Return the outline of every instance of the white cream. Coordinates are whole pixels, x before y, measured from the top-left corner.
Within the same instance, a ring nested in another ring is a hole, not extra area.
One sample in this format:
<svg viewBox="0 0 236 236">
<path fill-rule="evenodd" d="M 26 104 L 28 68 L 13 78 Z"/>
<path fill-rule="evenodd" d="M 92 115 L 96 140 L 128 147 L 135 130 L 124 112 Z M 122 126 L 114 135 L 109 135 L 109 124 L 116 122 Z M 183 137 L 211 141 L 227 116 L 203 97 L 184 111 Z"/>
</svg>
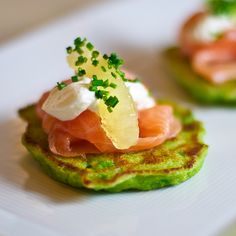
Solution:
<svg viewBox="0 0 236 236">
<path fill-rule="evenodd" d="M 91 80 L 88 78 L 84 78 L 82 81 L 76 82 L 70 84 L 61 90 L 58 90 L 58 88 L 54 88 L 47 99 L 44 103 L 42 107 L 44 111 L 62 121 L 71 120 L 75 118 L 80 114 L 87 109 L 97 112 L 98 110 L 98 103 L 96 98 L 93 92 L 89 90 L 89 84 Z M 155 100 L 150 96 L 148 91 L 146 87 L 142 83 L 138 82 L 125 82 L 126 85 L 129 91 L 138 110 L 149 108 L 155 106 Z"/>
<path fill-rule="evenodd" d="M 131 95 L 136 106 L 137 110 L 140 110 L 149 108 L 155 106 L 155 101 L 149 94 L 149 92 L 145 86 L 140 82 L 125 82 L 125 84 L 128 88 Z"/>
<path fill-rule="evenodd" d="M 96 107 L 97 100 L 95 97 L 93 92 L 88 89 L 90 79 L 86 78 L 81 81 L 72 83 L 67 86 L 61 90 L 58 90 L 58 88 L 54 88 L 47 99 L 44 103 L 42 107 L 44 111 L 62 121 L 71 120 L 75 118 L 85 110 L 88 109 L 96 111 Z"/>
<path fill-rule="evenodd" d="M 192 37 L 193 35 L 194 40 L 201 42 L 211 42 L 217 39 L 217 36 L 226 31 L 236 27 L 236 25 L 232 18 L 230 18 L 226 16 L 218 16 L 208 15 L 204 17 L 203 17 L 194 28 L 192 32 Z"/>
</svg>

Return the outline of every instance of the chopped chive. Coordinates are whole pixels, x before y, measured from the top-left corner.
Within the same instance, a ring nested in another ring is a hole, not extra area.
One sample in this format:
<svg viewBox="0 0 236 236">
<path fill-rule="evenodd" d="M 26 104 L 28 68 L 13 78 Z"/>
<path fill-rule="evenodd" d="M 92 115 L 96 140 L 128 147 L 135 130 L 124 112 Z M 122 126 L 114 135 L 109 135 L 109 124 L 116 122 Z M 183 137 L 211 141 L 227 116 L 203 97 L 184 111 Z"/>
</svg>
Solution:
<svg viewBox="0 0 236 236">
<path fill-rule="evenodd" d="M 93 51 L 92 54 L 92 58 L 97 58 L 99 56 L 99 52 L 97 51 Z"/>
<path fill-rule="evenodd" d="M 92 63 L 92 65 L 97 66 L 99 63 L 99 61 L 97 60 L 93 60 Z"/>
<path fill-rule="evenodd" d="M 111 75 L 115 78 L 117 78 L 116 74 L 113 72 L 111 72 Z"/>
<path fill-rule="evenodd" d="M 92 78 L 92 79 L 97 80 L 97 75 L 93 75 Z"/>
<path fill-rule="evenodd" d="M 109 82 L 108 79 L 103 82 L 103 87 L 106 88 L 109 86 Z"/>
<path fill-rule="evenodd" d="M 89 42 L 86 44 L 87 49 L 90 51 L 95 47 Z"/>
<path fill-rule="evenodd" d="M 101 66 L 101 69 L 104 71 L 102 72 L 106 72 L 106 68 L 103 66 Z"/>
<path fill-rule="evenodd" d="M 74 41 L 74 45 L 77 45 L 82 41 L 80 37 L 77 37 Z"/>
<path fill-rule="evenodd" d="M 79 81 L 77 76 L 72 76 L 71 78 L 72 82 L 78 82 Z"/>
<path fill-rule="evenodd" d="M 104 54 L 103 57 L 106 61 L 108 58 L 109 58 L 107 54 Z"/>
<path fill-rule="evenodd" d="M 76 66 L 80 65 L 86 62 L 87 62 L 87 58 L 82 56 L 79 56 L 76 62 L 75 63 Z"/>
<path fill-rule="evenodd" d="M 124 78 L 125 74 L 125 73 L 118 69 L 115 71 L 122 77 L 120 78 Z"/>
<path fill-rule="evenodd" d="M 110 87 L 115 89 L 117 86 L 115 83 L 112 83 L 109 85 Z"/>
<path fill-rule="evenodd" d="M 142 82 L 137 78 L 136 78 L 132 80 L 127 80 L 130 82 L 137 83 L 138 82 Z"/>
<path fill-rule="evenodd" d="M 75 52 L 76 50 L 79 54 L 83 54 L 84 52 L 81 48 L 76 46 L 75 48 Z"/>
<path fill-rule="evenodd" d="M 66 48 L 67 53 L 70 54 L 72 53 L 72 47 L 70 46 Z"/>
<path fill-rule="evenodd" d="M 77 37 L 74 41 L 74 45 L 80 47 L 84 46 L 85 42 L 87 41 L 85 37 L 82 41 L 81 37 Z"/>
<path fill-rule="evenodd" d="M 111 54 L 108 59 L 108 63 L 114 67 L 114 68 L 118 69 L 124 62 L 124 60 L 118 57 L 116 53 L 111 53 Z"/>
<path fill-rule="evenodd" d="M 90 86 L 89 89 L 91 91 L 97 91 L 97 86 Z"/>
<path fill-rule="evenodd" d="M 114 110 L 112 108 L 108 106 L 107 109 L 110 113 Z"/>
<path fill-rule="evenodd" d="M 84 69 L 80 68 L 78 68 L 77 76 L 78 75 L 79 76 L 83 76 L 87 73 L 86 72 Z"/>
<path fill-rule="evenodd" d="M 60 91 L 61 90 L 67 86 L 64 82 L 59 83 L 58 81 L 57 83 L 57 87 Z"/>
<path fill-rule="evenodd" d="M 99 90 L 95 91 L 95 94 L 96 98 L 101 99 L 105 96 L 109 95 L 108 94 L 108 92 L 104 90 Z"/>
<path fill-rule="evenodd" d="M 92 86 L 103 86 L 104 83 L 103 80 L 94 80 L 91 82 Z"/>
<path fill-rule="evenodd" d="M 112 107 L 113 108 L 117 105 L 119 101 L 117 97 L 115 96 L 110 96 L 105 102 L 105 103 L 108 107 Z"/>
</svg>

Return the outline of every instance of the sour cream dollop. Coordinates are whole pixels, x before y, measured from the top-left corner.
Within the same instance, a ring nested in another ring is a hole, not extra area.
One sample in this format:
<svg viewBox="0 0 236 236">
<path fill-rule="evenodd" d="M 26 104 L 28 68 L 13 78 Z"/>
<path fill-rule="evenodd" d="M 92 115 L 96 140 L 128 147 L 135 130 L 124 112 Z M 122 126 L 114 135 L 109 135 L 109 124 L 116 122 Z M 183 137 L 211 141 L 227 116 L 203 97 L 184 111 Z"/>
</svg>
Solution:
<svg viewBox="0 0 236 236">
<path fill-rule="evenodd" d="M 84 78 L 83 80 L 76 82 L 70 84 L 61 90 L 58 90 L 58 88 L 54 88 L 50 93 L 49 97 L 47 98 L 42 107 L 43 110 L 50 115 L 62 121 L 71 120 L 75 118 L 87 109 L 92 110 L 90 111 L 98 112 L 98 101 L 95 96 L 93 92 L 89 90 L 89 85 L 91 80 L 88 78 Z M 138 82 L 125 82 L 125 84 L 129 90 L 131 96 L 136 106 L 137 110 L 140 110 L 152 107 L 155 105 L 155 101 L 149 94 L 148 90 L 142 83 Z"/>
<path fill-rule="evenodd" d="M 225 16 L 220 16 L 206 15 L 199 21 L 193 29 L 192 34 L 193 38 L 197 41 L 205 43 L 211 42 L 217 39 L 217 36 L 228 30 L 232 29 L 236 27 L 236 25 L 233 19 L 229 17 Z"/>
</svg>

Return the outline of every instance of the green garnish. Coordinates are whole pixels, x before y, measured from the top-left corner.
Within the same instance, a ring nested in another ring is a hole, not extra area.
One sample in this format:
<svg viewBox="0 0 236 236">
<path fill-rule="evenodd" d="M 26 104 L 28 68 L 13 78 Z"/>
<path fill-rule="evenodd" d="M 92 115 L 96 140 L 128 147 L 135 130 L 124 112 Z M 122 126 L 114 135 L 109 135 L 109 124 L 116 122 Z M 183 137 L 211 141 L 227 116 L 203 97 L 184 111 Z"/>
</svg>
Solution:
<svg viewBox="0 0 236 236">
<path fill-rule="evenodd" d="M 105 103 L 108 107 L 112 107 L 113 108 L 117 105 L 119 101 L 117 97 L 115 96 L 110 96 L 105 102 Z"/>
<path fill-rule="evenodd" d="M 206 3 L 207 6 L 211 13 L 215 15 L 223 15 L 234 16 L 236 12 L 236 0 L 207 0 Z"/>
<path fill-rule="evenodd" d="M 77 76 L 72 76 L 71 78 L 72 82 L 78 82 L 79 80 Z"/>
<path fill-rule="evenodd" d="M 80 68 L 78 68 L 78 74 L 77 72 L 78 76 L 83 76 L 87 73 L 86 72 L 84 69 Z"/>
<path fill-rule="evenodd" d="M 109 85 L 110 87 L 115 89 L 117 86 L 116 84 L 112 83 Z"/>
<path fill-rule="evenodd" d="M 94 46 L 89 42 L 86 44 L 86 48 L 87 47 L 89 51 L 93 50 Z"/>
<path fill-rule="evenodd" d="M 79 47 L 76 47 L 75 50 L 76 51 L 80 54 L 83 54 L 84 51 Z"/>
<path fill-rule="evenodd" d="M 67 86 L 67 84 L 63 82 L 59 83 L 61 82 L 57 82 L 57 87 L 60 91 L 61 90 Z"/>
<path fill-rule="evenodd" d="M 108 58 L 109 58 L 107 54 L 104 54 L 103 57 L 106 61 Z"/>
<path fill-rule="evenodd" d="M 97 91 L 97 86 L 90 86 L 89 89 L 91 91 L 95 91 L 93 92 Z"/>
<path fill-rule="evenodd" d="M 96 66 L 99 64 L 99 61 L 97 60 L 93 60 L 92 63 L 95 67 Z"/>
<path fill-rule="evenodd" d="M 93 75 L 92 78 L 93 80 L 97 80 L 97 75 Z"/>
<path fill-rule="evenodd" d="M 68 54 L 72 53 L 72 46 L 71 48 L 70 46 L 66 48 L 66 50 Z"/>
<path fill-rule="evenodd" d="M 99 56 L 99 52 L 97 51 L 93 51 L 92 54 L 92 58 L 97 58 Z"/>
<path fill-rule="evenodd" d="M 110 83 L 109 85 L 109 81 L 108 79 L 104 81 L 105 80 L 101 80 L 97 79 L 97 76 L 95 75 L 93 75 L 91 83 L 91 86 L 94 90 L 94 87 L 96 87 L 100 86 L 104 88 L 110 87 L 115 88 L 117 85 L 114 83 Z"/>
<path fill-rule="evenodd" d="M 97 80 L 92 80 L 91 84 L 93 85 L 91 86 L 103 86 L 104 82 L 105 81 L 101 80 L 95 79 Z"/>
<path fill-rule="evenodd" d="M 79 37 L 74 40 L 75 50 L 76 51 L 80 54 L 83 54 L 83 50 L 80 48 L 83 47 L 85 45 L 86 39 L 84 38 L 83 40 Z"/>
<path fill-rule="evenodd" d="M 103 87 L 106 88 L 109 86 L 109 80 L 107 78 L 103 83 Z"/>
<path fill-rule="evenodd" d="M 128 82 L 136 83 L 140 82 L 139 83 L 141 82 L 138 78 L 134 78 L 136 79 L 128 80 Z"/>
<path fill-rule="evenodd" d="M 117 78 L 116 74 L 113 72 L 111 72 L 111 75 L 115 78 Z"/>
<path fill-rule="evenodd" d="M 84 46 L 85 42 L 86 42 L 86 38 L 85 37 L 82 41 L 81 37 L 77 37 L 74 41 L 74 45 L 78 47 L 80 47 Z"/>
<path fill-rule="evenodd" d="M 102 80 L 98 79 L 96 75 L 93 75 L 92 78 L 91 84 L 89 88 L 89 90 L 95 92 L 95 97 L 98 99 L 102 99 L 107 106 L 108 111 L 110 112 L 112 111 L 112 107 L 113 109 L 119 101 L 117 98 L 118 97 L 111 97 L 113 96 L 108 97 L 109 93 L 109 91 L 103 90 L 108 87 L 115 89 L 118 86 L 114 83 L 109 83 L 109 81 L 108 79 L 104 81 L 105 80 Z M 104 88 L 104 89 L 100 89 L 100 88 Z"/>
<path fill-rule="evenodd" d="M 106 72 L 106 68 L 103 66 L 101 66 L 102 71 L 105 72 Z"/>
<path fill-rule="evenodd" d="M 113 52 L 108 58 L 108 64 L 111 65 L 116 69 L 118 69 L 122 64 L 123 66 L 124 60 L 118 57 L 116 53 Z"/>
<path fill-rule="evenodd" d="M 125 73 L 119 69 L 116 70 L 116 71 L 120 76 L 124 82 L 130 81 L 126 78 L 125 77 Z"/>
<path fill-rule="evenodd" d="M 80 55 L 75 63 L 76 66 L 81 65 L 86 62 L 87 62 L 87 58 L 82 56 L 81 57 Z"/>
<path fill-rule="evenodd" d="M 83 64 L 88 61 L 95 67 L 99 65 L 99 58 L 101 58 L 100 53 L 96 50 L 94 50 L 94 46 L 84 38 L 78 37 L 74 40 L 74 47 L 68 47 L 67 49 L 68 55 L 74 51 L 75 51 L 79 54 L 77 60 L 74 62 L 76 67 L 81 66 L 79 67 L 76 75 L 71 77 L 72 82 L 76 82 L 79 81 L 79 77 L 84 76 L 87 72 L 83 69 Z M 109 74 L 107 74 L 113 82 L 114 83 L 110 83 L 109 79 L 103 78 L 97 79 L 97 75 L 93 75 L 90 83 L 89 90 L 95 93 L 96 98 L 102 99 L 107 107 L 107 108 L 110 113 L 115 106 L 116 106 L 119 101 L 116 96 L 111 96 L 108 88 L 116 89 L 117 85 L 111 78 Z M 105 72 L 110 73 L 112 77 L 117 79 L 120 78 L 124 81 L 128 81 L 125 77 L 125 73 L 120 70 L 120 66 L 124 63 L 124 60 L 118 57 L 116 53 L 111 53 L 109 57 L 106 53 L 102 56 L 107 62 L 107 66 L 101 65 L 100 70 L 101 68 L 101 72 Z M 89 52 L 91 53 L 85 54 L 90 56 L 88 57 L 83 56 L 84 52 Z M 59 88 L 64 87 L 59 85 Z M 91 75 L 90 71 L 87 73 Z M 105 78 L 106 74 L 103 74 Z"/>
<path fill-rule="evenodd" d="M 97 99 L 102 99 L 106 101 L 107 95 L 110 93 L 108 91 L 102 90 L 97 90 L 96 92 L 95 90 L 95 95 Z"/>
<path fill-rule="evenodd" d="M 114 110 L 112 108 L 108 106 L 107 109 L 110 113 Z"/>
</svg>

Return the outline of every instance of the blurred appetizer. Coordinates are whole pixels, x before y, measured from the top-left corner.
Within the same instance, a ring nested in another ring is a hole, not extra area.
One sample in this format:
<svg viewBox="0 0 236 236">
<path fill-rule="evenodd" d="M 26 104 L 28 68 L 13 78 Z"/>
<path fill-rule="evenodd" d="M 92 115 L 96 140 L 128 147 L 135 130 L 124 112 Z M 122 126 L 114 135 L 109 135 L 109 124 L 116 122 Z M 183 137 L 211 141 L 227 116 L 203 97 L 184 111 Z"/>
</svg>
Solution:
<svg viewBox="0 0 236 236">
<path fill-rule="evenodd" d="M 168 69 L 177 82 L 183 86 L 192 96 L 202 103 L 211 104 L 236 105 L 236 0 L 207 0 L 205 6 L 205 10 L 194 14 L 184 23 L 180 31 L 179 42 L 179 47 L 169 48 L 164 52 L 164 56 Z"/>
<path fill-rule="evenodd" d="M 204 129 L 201 123 L 195 120 L 190 111 L 167 102 L 155 101 L 144 84 L 133 75 L 121 69 L 123 62 L 114 52 L 109 55 L 103 55 L 95 49 L 93 45 L 85 39 L 75 38 L 73 47 L 67 47 L 67 59 L 68 63 L 75 73 L 70 79 L 59 83 L 48 92 L 44 93 L 37 103 L 26 107 L 20 110 L 19 114 L 28 124 L 22 139 L 23 144 L 48 174 L 57 180 L 75 187 L 83 187 L 96 190 L 103 190 L 115 192 L 129 189 L 148 190 L 178 184 L 188 179 L 199 171 L 203 163 L 208 148 L 203 142 Z"/>
</svg>

